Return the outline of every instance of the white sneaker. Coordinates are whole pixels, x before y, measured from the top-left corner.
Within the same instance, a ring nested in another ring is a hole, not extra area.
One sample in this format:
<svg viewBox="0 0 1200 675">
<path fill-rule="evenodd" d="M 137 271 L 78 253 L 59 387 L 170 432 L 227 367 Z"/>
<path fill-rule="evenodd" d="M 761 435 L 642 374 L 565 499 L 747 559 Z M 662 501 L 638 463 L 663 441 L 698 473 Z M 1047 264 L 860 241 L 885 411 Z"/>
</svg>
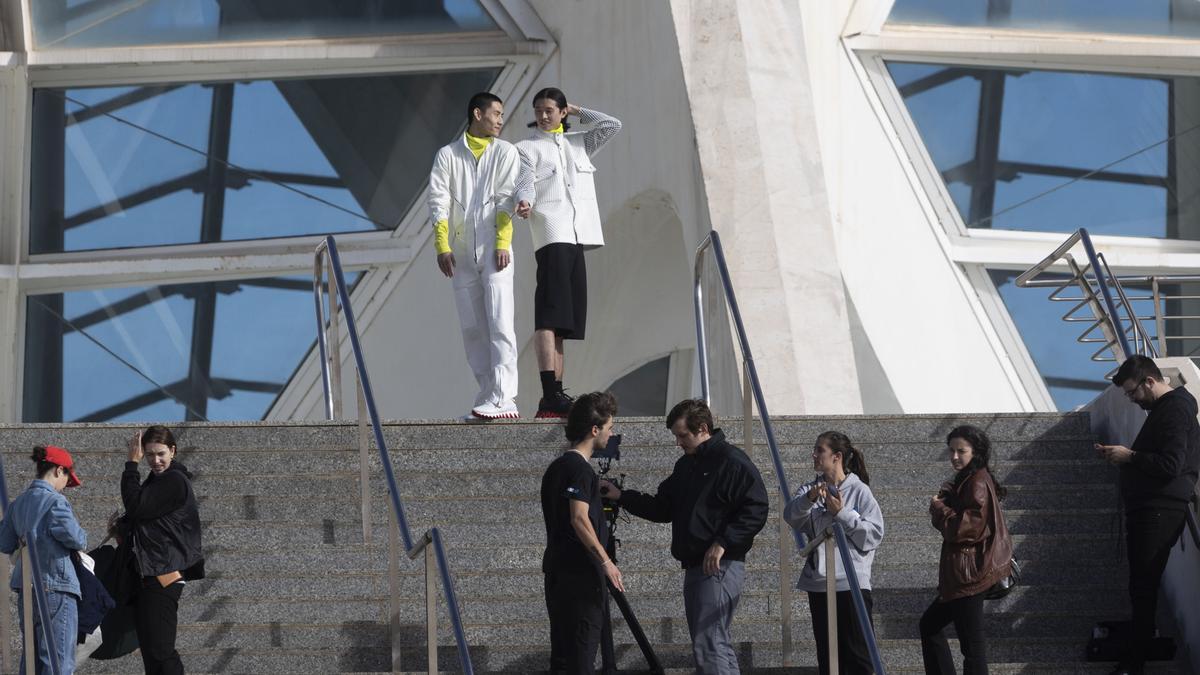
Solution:
<svg viewBox="0 0 1200 675">
<path fill-rule="evenodd" d="M 508 401 L 500 404 L 489 402 L 472 409 L 472 413 L 475 417 L 486 420 L 503 419 L 517 419 L 520 417 L 518 409 L 514 401 Z"/>
</svg>

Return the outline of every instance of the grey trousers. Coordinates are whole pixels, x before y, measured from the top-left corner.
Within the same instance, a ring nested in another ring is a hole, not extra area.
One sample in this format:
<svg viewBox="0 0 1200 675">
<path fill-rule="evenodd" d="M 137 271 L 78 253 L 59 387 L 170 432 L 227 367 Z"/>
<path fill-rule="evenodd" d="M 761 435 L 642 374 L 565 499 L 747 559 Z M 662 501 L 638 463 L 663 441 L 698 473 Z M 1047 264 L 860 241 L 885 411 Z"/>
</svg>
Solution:
<svg viewBox="0 0 1200 675">
<path fill-rule="evenodd" d="M 740 561 L 722 561 L 720 574 L 713 576 L 705 575 L 701 566 L 686 569 L 684 580 L 684 604 L 696 667 L 695 673 L 699 675 L 739 675 L 740 671 L 730 632 L 730 627 L 743 587 L 745 575 L 744 563 Z"/>
</svg>

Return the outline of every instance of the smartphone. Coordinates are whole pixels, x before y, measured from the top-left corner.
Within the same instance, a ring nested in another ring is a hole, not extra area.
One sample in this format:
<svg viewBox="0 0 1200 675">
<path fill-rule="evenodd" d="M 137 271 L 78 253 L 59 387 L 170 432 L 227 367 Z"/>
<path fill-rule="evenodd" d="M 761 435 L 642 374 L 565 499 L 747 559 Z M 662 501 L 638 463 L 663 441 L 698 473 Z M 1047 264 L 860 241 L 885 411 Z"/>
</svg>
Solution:
<svg viewBox="0 0 1200 675">
<path fill-rule="evenodd" d="M 829 483 L 825 483 L 826 487 L 827 493 L 835 497 L 840 498 L 840 493 L 839 489 L 834 485 Z"/>
</svg>

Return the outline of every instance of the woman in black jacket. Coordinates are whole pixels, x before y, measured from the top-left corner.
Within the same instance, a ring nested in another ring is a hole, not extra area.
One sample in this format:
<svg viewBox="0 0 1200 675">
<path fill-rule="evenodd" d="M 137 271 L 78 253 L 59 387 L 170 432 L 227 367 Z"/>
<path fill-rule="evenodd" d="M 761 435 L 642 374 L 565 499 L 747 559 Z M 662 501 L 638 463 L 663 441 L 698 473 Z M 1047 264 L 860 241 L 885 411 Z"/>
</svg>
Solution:
<svg viewBox="0 0 1200 675">
<path fill-rule="evenodd" d="M 204 577 L 199 512 L 191 481 L 192 476 L 183 465 L 175 460 L 177 450 L 173 433 L 165 427 L 156 425 L 136 434 L 130 439 L 128 457 L 121 480 L 121 493 L 126 512 L 124 518 L 131 534 L 135 564 L 141 580 L 135 596 L 136 628 L 146 674 L 170 675 L 184 672 L 181 660 L 175 648 L 178 602 L 186 582 Z M 144 455 L 150 473 L 145 481 L 141 482 L 138 465 Z"/>
</svg>

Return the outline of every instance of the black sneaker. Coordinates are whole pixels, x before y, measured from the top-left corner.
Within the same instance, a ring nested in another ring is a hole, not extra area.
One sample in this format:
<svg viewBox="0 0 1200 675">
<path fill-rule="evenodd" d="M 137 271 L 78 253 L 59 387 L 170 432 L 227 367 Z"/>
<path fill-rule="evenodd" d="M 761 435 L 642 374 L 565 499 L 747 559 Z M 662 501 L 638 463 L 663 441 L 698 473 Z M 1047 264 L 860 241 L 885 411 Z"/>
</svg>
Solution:
<svg viewBox="0 0 1200 675">
<path fill-rule="evenodd" d="M 572 397 L 561 391 L 559 391 L 548 398 L 544 397 L 540 399 L 538 409 L 535 418 L 557 418 L 562 419 L 567 417 L 574 400 Z"/>
</svg>

